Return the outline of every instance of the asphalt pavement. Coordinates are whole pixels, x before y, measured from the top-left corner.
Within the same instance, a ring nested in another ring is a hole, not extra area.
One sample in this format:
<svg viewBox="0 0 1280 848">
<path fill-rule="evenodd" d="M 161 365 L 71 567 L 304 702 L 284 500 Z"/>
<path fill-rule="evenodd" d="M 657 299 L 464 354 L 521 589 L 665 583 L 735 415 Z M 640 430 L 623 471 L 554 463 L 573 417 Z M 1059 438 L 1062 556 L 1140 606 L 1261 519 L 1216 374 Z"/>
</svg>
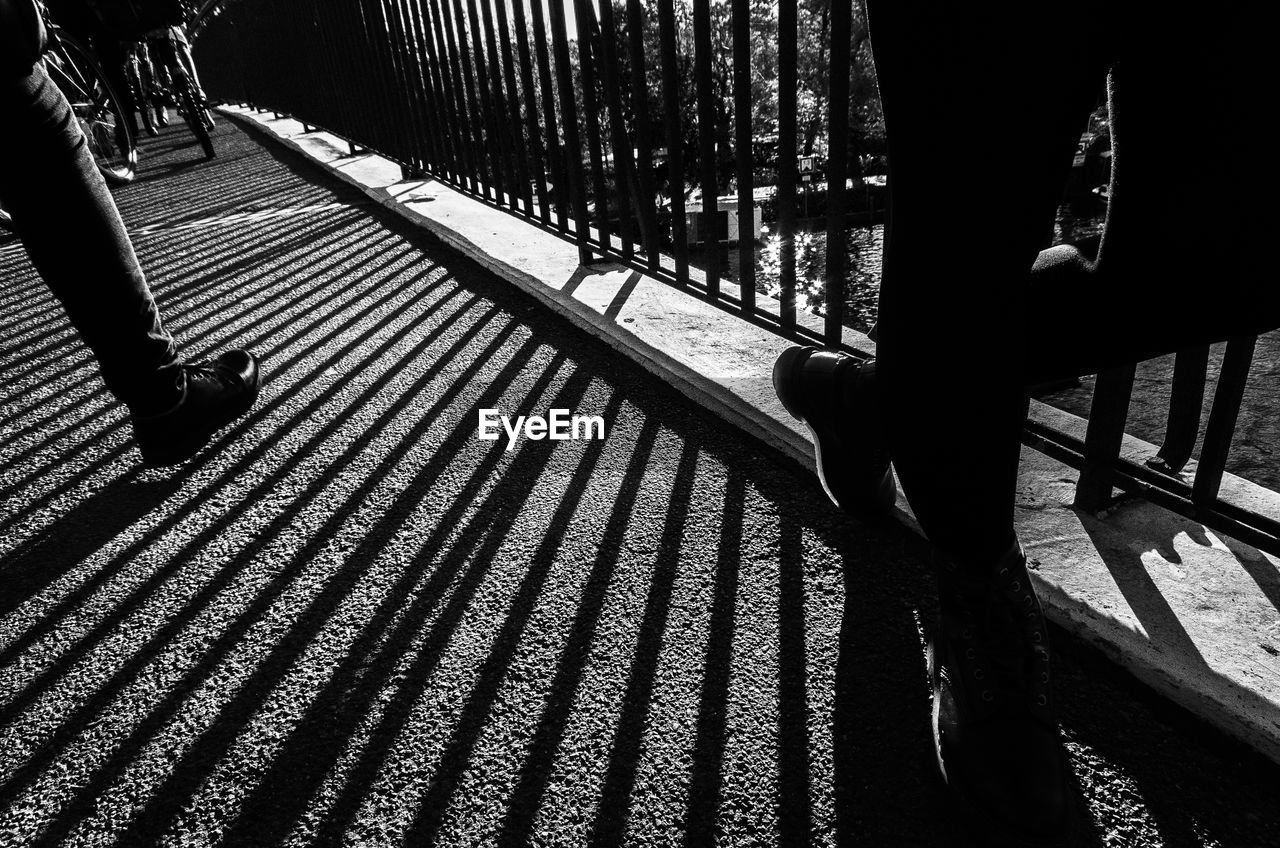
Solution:
<svg viewBox="0 0 1280 848">
<path fill-rule="evenodd" d="M 637 845 L 961 845 L 933 768 L 921 637 L 935 616 L 923 545 L 901 528 L 857 522 L 833 509 L 811 477 L 436 241 L 285 151 L 268 147 L 221 119 L 212 162 L 178 126 L 145 143 L 139 180 L 115 193 L 168 324 L 191 359 L 241 345 L 262 356 L 267 381 L 256 408 L 184 468 L 142 469 L 124 410 L 105 393 L 89 356 L 13 240 L 0 239 L 0 845 Z M 1055 689 L 1087 829 L 1083 845 L 1260 846 L 1280 843 L 1280 769 L 1201 725 L 1059 634 Z M 604 418 L 604 440 L 478 439 L 478 410 L 541 416 L 556 408 Z"/>
</svg>

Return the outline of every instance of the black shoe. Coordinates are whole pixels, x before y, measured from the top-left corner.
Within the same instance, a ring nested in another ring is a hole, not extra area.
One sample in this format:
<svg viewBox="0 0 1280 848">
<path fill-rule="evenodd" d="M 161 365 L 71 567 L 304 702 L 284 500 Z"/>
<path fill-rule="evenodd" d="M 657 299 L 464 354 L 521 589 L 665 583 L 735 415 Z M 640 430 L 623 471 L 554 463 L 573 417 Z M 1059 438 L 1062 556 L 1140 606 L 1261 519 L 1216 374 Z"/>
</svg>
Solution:
<svg viewBox="0 0 1280 848">
<path fill-rule="evenodd" d="M 850 355 L 806 347 L 792 347 L 780 355 L 773 368 L 773 384 L 777 395 L 789 413 L 807 425 L 813 437 L 818 474 L 828 496 L 840 507 L 851 512 L 885 512 L 893 507 L 896 493 L 874 382 L 874 363 L 861 361 Z"/>
<path fill-rule="evenodd" d="M 1050 689 L 1050 661 L 1044 617 L 1027 574 L 1022 550 L 1015 546 L 988 578 L 963 574 L 952 564 L 944 564 L 938 573 L 943 635 L 929 644 L 929 670 L 933 693 L 933 728 L 936 758 L 942 777 L 980 845 L 1056 846 L 1071 844 L 1073 820 L 1067 782 L 1065 753 L 1060 742 Z"/>
<path fill-rule="evenodd" d="M 170 123 L 166 108 L 162 106 L 158 106 L 155 111 L 156 115 L 156 123 L 161 127 L 167 127 Z"/>
<path fill-rule="evenodd" d="M 211 362 L 189 363 L 183 366 L 186 383 L 183 398 L 175 408 L 163 414 L 133 418 L 134 434 L 145 464 L 152 466 L 176 465 L 192 457 L 204 446 L 215 432 L 250 409 L 257 397 L 261 380 L 257 360 L 247 351 L 234 349 L 221 354 Z"/>
</svg>

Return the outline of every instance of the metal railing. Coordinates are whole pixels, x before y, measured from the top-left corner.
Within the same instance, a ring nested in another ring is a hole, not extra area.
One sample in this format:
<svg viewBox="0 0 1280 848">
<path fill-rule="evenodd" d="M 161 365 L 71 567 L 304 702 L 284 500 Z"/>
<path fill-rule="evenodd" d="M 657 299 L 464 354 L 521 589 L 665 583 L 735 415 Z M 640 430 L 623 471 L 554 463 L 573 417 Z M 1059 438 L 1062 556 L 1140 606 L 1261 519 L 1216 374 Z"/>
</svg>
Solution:
<svg viewBox="0 0 1280 848">
<path fill-rule="evenodd" d="M 795 235 L 797 229 L 798 153 L 814 143 L 798 145 L 797 9 L 782 3 L 777 12 L 776 125 L 753 126 L 753 86 L 766 69 L 751 66 L 760 33 L 751 31 L 751 1 L 645 0 L 534 2 L 515 0 L 377 0 L 262 2 L 205 6 L 197 45 L 206 86 L 215 95 L 288 113 L 473 195 L 576 241 L 584 263 L 605 259 L 627 263 L 753 320 L 814 342 L 840 345 L 845 321 L 845 254 L 827 250 L 822 329 L 797 319 Z M 723 227 L 725 214 L 735 214 L 747 229 L 754 225 L 757 174 L 777 169 L 760 188 L 771 191 L 782 250 L 777 298 L 757 298 L 753 239 L 737 244 L 737 280 L 726 280 L 718 250 L 703 250 L 692 264 L 689 223 L 696 223 L 700 236 Z M 846 231 L 850 193 L 870 190 L 849 185 L 850 75 L 834 73 L 823 94 L 826 123 L 817 145 L 847 155 L 829 155 L 825 192 L 825 229 L 832 244 Z M 854 5 L 837 3 L 824 21 L 831 41 L 822 58 L 830 67 L 849 69 Z M 687 209 L 685 181 L 696 184 L 702 201 Z M 770 154 L 752 151 L 766 137 Z M 729 182 L 732 198 L 720 196 Z"/>
<path fill-rule="evenodd" d="M 826 167 L 825 226 L 827 242 L 822 326 L 798 319 L 796 238 L 799 189 L 798 70 L 799 4 L 782 2 L 770 22 L 777 65 L 753 68 L 760 11 L 750 0 L 604 0 L 407 0 L 269 0 L 224 4 L 207 0 L 196 48 L 206 87 L 216 97 L 286 113 L 400 163 L 407 176 L 427 175 L 577 243 L 582 263 L 620 261 L 797 340 L 840 347 L 845 323 L 845 253 L 837 248 L 848 228 L 851 190 L 850 73 L 828 74 L 824 96 Z M 1026 441 L 1081 470 L 1076 504 L 1095 511 L 1111 503 L 1114 485 L 1280 556 L 1280 521 L 1220 501 L 1218 494 L 1253 349 L 1251 338 L 1229 344 L 1193 484 L 1176 473 L 1186 464 L 1197 436 L 1204 385 L 1204 351 L 1180 353 L 1166 443 L 1157 462 L 1142 465 L 1119 458 L 1134 373 L 1132 367 L 1098 376 L 1087 435 L 1082 439 L 1031 421 Z M 780 261 L 777 298 L 757 298 L 753 239 L 738 239 L 737 281 L 725 279 L 718 249 L 702 251 L 700 269 L 691 268 L 689 222 L 714 232 L 721 220 L 720 187 L 732 173 L 738 211 L 754 210 L 759 141 L 764 134 L 776 145 L 773 193 Z M 823 12 L 821 59 L 828 68 L 851 69 L 866 32 L 860 2 L 837 2 Z M 754 74 L 776 68 L 776 126 L 752 127 Z M 701 191 L 700 203 L 686 210 L 685 186 L 692 181 Z M 802 152 L 811 153 L 814 140 L 810 131 Z"/>
</svg>

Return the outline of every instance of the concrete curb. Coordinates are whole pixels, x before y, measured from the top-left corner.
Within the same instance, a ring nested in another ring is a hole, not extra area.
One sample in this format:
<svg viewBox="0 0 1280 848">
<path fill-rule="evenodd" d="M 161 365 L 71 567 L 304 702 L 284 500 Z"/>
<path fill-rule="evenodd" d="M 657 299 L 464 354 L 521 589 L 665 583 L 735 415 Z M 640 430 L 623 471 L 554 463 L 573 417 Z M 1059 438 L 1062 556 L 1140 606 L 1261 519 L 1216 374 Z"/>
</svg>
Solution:
<svg viewBox="0 0 1280 848">
<path fill-rule="evenodd" d="M 1050 619 L 1094 646 L 1162 694 L 1280 763 L 1280 560 L 1138 499 L 1100 515 L 1086 515 L 1071 507 L 1077 472 L 1033 450 L 1023 448 L 1016 526 L 1032 563 L 1032 576 Z M 223 114 L 302 155 L 514 285 L 633 360 L 714 413 L 808 467 L 814 464 L 809 434 L 784 411 L 771 390 L 771 363 L 791 343 L 686 293 L 622 266 L 581 267 L 575 246 L 557 236 L 431 180 L 402 180 L 399 165 L 372 154 L 348 156 L 345 141 L 322 132 L 305 132 L 301 123 L 240 107 L 222 107 Z M 1227 474 L 1223 497 L 1256 510 L 1280 515 L 1280 495 Z M 1041 404 L 1033 404 L 1032 416 L 1069 432 L 1083 433 L 1083 420 Z M 1154 455 L 1157 447 L 1127 437 L 1124 452 L 1139 460 Z M 847 330 L 846 342 L 869 351 L 875 347 L 865 336 Z M 919 532 L 904 500 L 899 500 L 896 517 Z"/>
</svg>

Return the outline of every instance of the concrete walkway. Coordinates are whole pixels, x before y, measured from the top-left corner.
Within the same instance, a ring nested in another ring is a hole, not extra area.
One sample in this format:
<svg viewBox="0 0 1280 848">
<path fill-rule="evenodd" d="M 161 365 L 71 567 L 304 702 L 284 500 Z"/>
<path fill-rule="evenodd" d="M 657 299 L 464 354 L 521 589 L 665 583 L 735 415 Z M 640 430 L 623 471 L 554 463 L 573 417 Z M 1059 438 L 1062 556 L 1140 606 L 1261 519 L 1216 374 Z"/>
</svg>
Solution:
<svg viewBox="0 0 1280 848">
<path fill-rule="evenodd" d="M 142 470 L 121 408 L 105 395 L 89 359 L 19 249 L 0 240 L 0 829 L 0 845 L 952 845 L 956 838 L 932 770 L 920 628 L 933 620 L 921 543 L 897 526 L 866 526 L 840 515 L 801 469 L 697 408 L 656 379 L 349 188 L 220 122 L 217 160 L 206 164 L 180 129 L 147 143 L 139 182 L 116 193 L 169 324 L 192 358 L 238 344 L 264 355 L 269 382 L 256 409 L 192 464 L 170 473 Z M 1198 724 L 1061 637 L 1056 690 L 1092 845 L 1266 845 L 1280 832 L 1280 769 Z M 490 406 L 514 416 L 564 408 L 606 420 L 604 441 L 478 441 L 476 410 Z"/>
</svg>

